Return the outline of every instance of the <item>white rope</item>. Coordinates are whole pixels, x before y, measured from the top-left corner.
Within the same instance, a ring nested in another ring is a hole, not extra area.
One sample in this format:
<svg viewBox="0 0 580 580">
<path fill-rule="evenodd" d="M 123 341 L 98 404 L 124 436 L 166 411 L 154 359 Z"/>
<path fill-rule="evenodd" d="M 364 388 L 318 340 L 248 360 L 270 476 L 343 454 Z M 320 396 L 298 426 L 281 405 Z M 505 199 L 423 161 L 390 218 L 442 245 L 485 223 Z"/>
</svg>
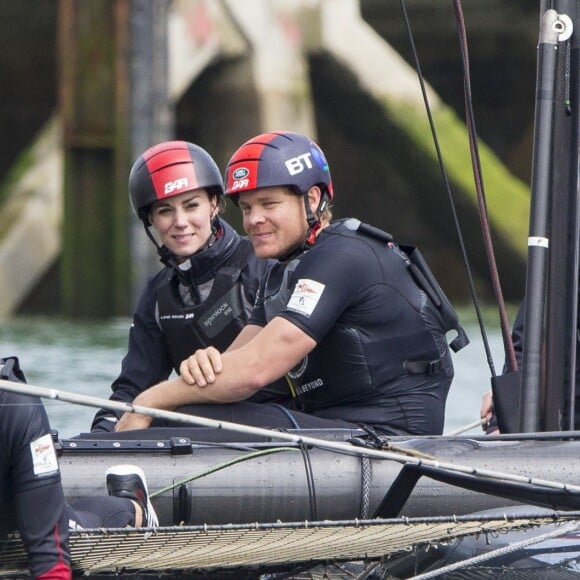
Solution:
<svg viewBox="0 0 580 580">
<path fill-rule="evenodd" d="M 448 436 L 454 436 L 470 431 L 483 425 L 487 422 L 487 419 L 483 418 L 466 425 L 455 430 L 444 435 Z"/>
<path fill-rule="evenodd" d="M 524 548 L 564 534 L 576 531 L 580 526 L 580 522 L 574 521 L 557 528 L 550 532 L 529 538 L 489 552 L 451 564 L 430 572 L 413 576 L 414 580 L 425 580 L 431 578 L 435 578 L 441 575 L 455 570 L 464 568 L 507 554 L 511 553 Z"/>
<path fill-rule="evenodd" d="M 40 387 L 0 379 L 0 390 L 7 391 L 116 411 L 135 413 L 158 418 L 181 422 L 186 424 L 226 430 L 307 445 L 348 454 L 366 456 L 406 464 L 423 465 L 447 471 L 503 481 L 526 484 L 580 494 L 580 486 L 560 482 L 480 468 L 391 452 L 356 446 L 346 443 L 293 434 L 277 430 L 255 427 L 171 411 L 167 411 L 59 390 Z"/>
</svg>

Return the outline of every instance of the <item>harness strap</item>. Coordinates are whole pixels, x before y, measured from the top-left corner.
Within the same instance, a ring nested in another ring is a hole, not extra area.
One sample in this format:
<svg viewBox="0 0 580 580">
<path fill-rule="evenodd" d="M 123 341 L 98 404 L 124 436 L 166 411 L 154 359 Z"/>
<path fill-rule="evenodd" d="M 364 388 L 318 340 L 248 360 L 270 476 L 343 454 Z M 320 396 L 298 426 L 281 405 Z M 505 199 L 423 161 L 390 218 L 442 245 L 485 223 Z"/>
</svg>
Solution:
<svg viewBox="0 0 580 580">
<path fill-rule="evenodd" d="M 442 358 L 430 361 L 405 361 L 404 366 L 405 370 L 410 374 L 426 374 L 431 376 L 437 374 L 443 370 L 443 360 Z"/>
</svg>

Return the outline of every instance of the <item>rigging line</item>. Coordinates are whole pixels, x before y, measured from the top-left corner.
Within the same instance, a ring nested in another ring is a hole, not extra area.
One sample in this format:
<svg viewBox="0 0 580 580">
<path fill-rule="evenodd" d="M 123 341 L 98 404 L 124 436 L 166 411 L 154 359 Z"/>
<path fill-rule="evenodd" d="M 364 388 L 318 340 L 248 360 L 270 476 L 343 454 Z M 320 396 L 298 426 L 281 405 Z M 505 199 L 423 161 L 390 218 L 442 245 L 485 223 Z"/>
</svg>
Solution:
<svg viewBox="0 0 580 580">
<path fill-rule="evenodd" d="M 65 391 L 52 388 L 48 388 L 0 379 L 0 390 L 56 400 L 115 411 L 134 413 L 193 425 L 202 426 L 267 437 L 298 444 L 311 445 L 321 449 L 353 455 L 364 455 L 378 459 L 394 461 L 398 463 L 419 466 L 423 465 L 445 470 L 451 473 L 466 474 L 483 478 L 527 484 L 568 493 L 580 494 L 580 486 L 573 484 L 498 471 L 466 465 L 422 458 L 369 448 L 356 447 L 350 444 L 303 435 L 297 435 L 282 431 L 217 420 L 173 411 L 169 411 Z"/>
<path fill-rule="evenodd" d="M 381 560 L 378 562 L 373 562 L 358 575 L 352 580 L 365 580 L 371 576 L 382 564 Z"/>
<path fill-rule="evenodd" d="M 443 159 L 428 97 L 426 91 L 424 77 L 422 72 L 410 23 L 405 4 L 405 0 L 400 0 L 401 7 L 417 72 L 421 90 L 438 160 L 439 167 L 447 194 L 459 243 L 468 282 L 468 285 L 476 313 L 488 364 L 492 375 L 495 376 L 495 370 L 483 319 L 477 295 L 465 244 L 449 180 Z"/>
<path fill-rule="evenodd" d="M 149 493 L 150 497 L 155 497 L 179 487 L 180 486 L 213 474 L 224 469 L 240 463 L 248 461 L 252 459 L 265 456 L 270 454 L 289 451 L 297 452 L 297 449 L 292 447 L 279 447 L 271 449 L 256 451 L 245 455 L 213 466 L 199 473 L 174 482 L 171 484 L 154 492 Z"/>
<path fill-rule="evenodd" d="M 579 521 L 573 521 L 546 533 L 519 541 L 497 549 L 457 562 L 429 572 L 414 576 L 415 579 L 425 580 L 429 578 L 435 578 L 452 571 L 459 570 L 490 560 L 503 555 L 512 553 L 530 546 L 567 534 L 577 531 L 580 525 Z"/>
<path fill-rule="evenodd" d="M 470 431 L 485 424 L 488 421 L 484 418 L 485 419 L 480 419 L 473 422 L 450 432 L 445 434 L 445 436 L 456 436 L 463 433 Z"/>
<path fill-rule="evenodd" d="M 318 519 L 317 512 L 317 507 L 315 485 L 312 464 L 307 446 L 302 442 L 299 443 L 299 448 L 302 453 L 304 464 L 310 503 L 311 519 L 315 520 Z"/>
<path fill-rule="evenodd" d="M 5 402 L 0 403 L 0 408 L 6 408 L 23 407 L 42 406 L 43 402 L 39 401 L 41 402 L 20 403 L 3 403 Z"/>
<path fill-rule="evenodd" d="M 518 367 L 511 335 L 510 327 L 500 282 L 488 217 L 487 204 L 480 159 L 471 88 L 469 56 L 465 24 L 462 7 L 461 0 L 454 0 L 456 19 L 464 77 L 464 93 L 467 123 L 474 178 L 476 188 L 482 232 L 490 270 L 490 274 L 498 308 L 506 361 L 509 371 L 516 371 Z"/>
<path fill-rule="evenodd" d="M 364 456 L 361 456 L 361 498 L 360 519 L 368 519 L 370 508 L 370 489 L 372 478 L 372 472 L 371 463 L 368 457 Z"/>
</svg>

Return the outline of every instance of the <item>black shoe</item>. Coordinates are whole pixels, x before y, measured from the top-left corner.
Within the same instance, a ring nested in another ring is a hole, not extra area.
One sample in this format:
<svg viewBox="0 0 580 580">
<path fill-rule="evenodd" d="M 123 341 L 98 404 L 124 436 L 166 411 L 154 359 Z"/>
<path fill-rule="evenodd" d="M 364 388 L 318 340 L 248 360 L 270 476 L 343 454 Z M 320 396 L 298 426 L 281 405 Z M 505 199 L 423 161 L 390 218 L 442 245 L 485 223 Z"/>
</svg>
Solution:
<svg viewBox="0 0 580 580">
<path fill-rule="evenodd" d="M 123 497 L 138 502 L 143 509 L 143 521 L 146 522 L 146 526 L 154 528 L 159 526 L 158 517 L 152 505 L 149 497 L 145 475 L 142 469 L 134 465 L 122 464 L 113 466 L 107 469 L 105 473 L 108 492 L 109 496 Z"/>
</svg>

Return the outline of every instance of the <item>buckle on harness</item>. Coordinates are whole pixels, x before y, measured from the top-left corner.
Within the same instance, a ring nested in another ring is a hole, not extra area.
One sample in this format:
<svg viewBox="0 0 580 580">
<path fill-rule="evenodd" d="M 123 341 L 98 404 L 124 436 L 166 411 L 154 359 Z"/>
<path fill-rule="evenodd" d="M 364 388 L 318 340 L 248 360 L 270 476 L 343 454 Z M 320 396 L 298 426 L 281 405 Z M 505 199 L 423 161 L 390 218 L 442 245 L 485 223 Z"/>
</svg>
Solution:
<svg viewBox="0 0 580 580">
<path fill-rule="evenodd" d="M 442 370 L 443 366 L 443 359 L 436 359 L 438 360 L 426 361 L 405 361 L 404 367 L 409 374 L 427 374 L 431 376 L 437 374 Z"/>
<path fill-rule="evenodd" d="M 436 374 L 440 372 L 442 367 L 442 359 L 438 359 L 438 360 L 431 361 L 428 363 L 428 367 L 427 374 L 432 375 Z"/>
</svg>

